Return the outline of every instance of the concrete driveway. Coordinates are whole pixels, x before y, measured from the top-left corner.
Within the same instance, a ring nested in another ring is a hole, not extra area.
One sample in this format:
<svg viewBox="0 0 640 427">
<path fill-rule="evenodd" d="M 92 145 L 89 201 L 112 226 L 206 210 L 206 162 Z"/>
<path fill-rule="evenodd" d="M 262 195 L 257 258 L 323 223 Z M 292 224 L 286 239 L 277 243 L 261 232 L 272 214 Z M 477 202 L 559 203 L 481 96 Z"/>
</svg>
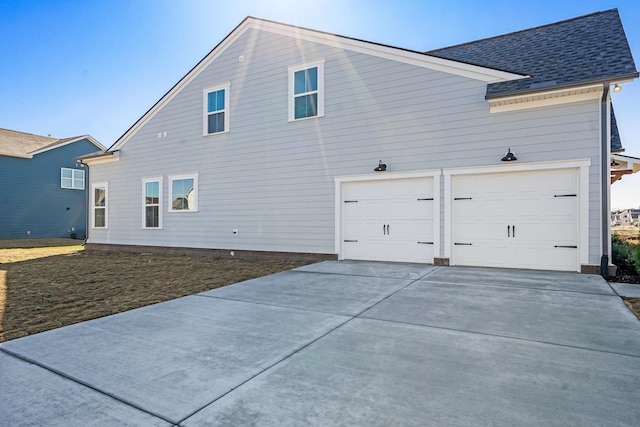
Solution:
<svg viewBox="0 0 640 427">
<path fill-rule="evenodd" d="M 291 426 L 312 425 L 381 426 L 399 425 L 638 426 L 640 417 L 640 323 L 600 276 L 543 272 L 378 263 L 329 261 L 0 344 L 0 424 L 10 426 Z"/>
</svg>

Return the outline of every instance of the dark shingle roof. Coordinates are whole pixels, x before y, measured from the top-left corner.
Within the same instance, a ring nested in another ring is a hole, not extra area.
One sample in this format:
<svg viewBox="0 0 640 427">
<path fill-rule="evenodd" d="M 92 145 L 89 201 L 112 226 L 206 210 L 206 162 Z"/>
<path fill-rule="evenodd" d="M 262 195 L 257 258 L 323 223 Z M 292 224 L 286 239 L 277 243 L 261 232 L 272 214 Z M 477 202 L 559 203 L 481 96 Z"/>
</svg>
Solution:
<svg viewBox="0 0 640 427">
<path fill-rule="evenodd" d="M 638 75 L 617 9 L 611 9 L 559 22 L 499 36 L 426 52 L 428 55 L 526 75 L 531 77 L 511 81 L 489 84 L 487 90 L 487 98 L 515 92 L 524 92 L 544 87 L 560 86 L 613 79 L 617 77 Z"/>
<path fill-rule="evenodd" d="M 611 104 L 610 114 L 610 118 L 611 124 L 610 122 L 611 132 L 611 153 L 619 153 L 625 151 L 622 145 L 618 129 L 615 115 L 613 105 Z"/>
</svg>

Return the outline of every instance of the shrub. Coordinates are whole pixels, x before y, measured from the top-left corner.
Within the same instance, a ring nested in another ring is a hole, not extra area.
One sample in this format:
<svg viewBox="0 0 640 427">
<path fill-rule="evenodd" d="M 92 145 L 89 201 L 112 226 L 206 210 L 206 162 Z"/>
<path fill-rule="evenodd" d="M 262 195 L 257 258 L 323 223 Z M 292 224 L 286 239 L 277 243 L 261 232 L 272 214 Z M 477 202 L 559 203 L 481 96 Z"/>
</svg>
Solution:
<svg viewBox="0 0 640 427">
<path fill-rule="evenodd" d="M 640 275 L 640 245 L 633 245 L 615 233 L 612 237 L 612 262 L 620 268 L 625 269 L 634 270 Z"/>
<path fill-rule="evenodd" d="M 633 260 L 636 272 L 640 275 L 640 245 L 635 245 L 635 247 L 631 255 Z"/>
</svg>

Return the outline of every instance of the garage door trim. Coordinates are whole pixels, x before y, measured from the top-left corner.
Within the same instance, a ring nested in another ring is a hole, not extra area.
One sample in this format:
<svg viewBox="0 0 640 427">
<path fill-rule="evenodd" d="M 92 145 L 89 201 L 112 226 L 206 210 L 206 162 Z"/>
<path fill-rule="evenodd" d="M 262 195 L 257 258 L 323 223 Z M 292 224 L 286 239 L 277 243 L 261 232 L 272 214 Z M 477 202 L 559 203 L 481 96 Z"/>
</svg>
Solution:
<svg viewBox="0 0 640 427">
<path fill-rule="evenodd" d="M 440 240 L 441 232 L 440 225 L 441 221 L 440 216 L 441 193 L 440 188 L 440 178 L 442 171 L 439 169 L 435 170 L 428 170 L 405 172 L 384 172 L 380 173 L 340 176 L 334 177 L 335 189 L 335 252 L 340 260 L 343 260 L 342 237 L 342 189 L 343 183 L 360 182 L 369 182 L 395 180 L 418 178 L 433 178 L 433 199 L 434 205 L 433 220 L 434 234 L 433 251 L 435 256 L 439 255 L 441 245 Z"/>
<path fill-rule="evenodd" d="M 443 169 L 444 189 L 444 239 L 443 243 L 444 257 L 451 259 L 451 263 L 456 264 L 452 258 L 452 223 L 453 219 L 452 194 L 452 177 L 458 175 L 500 173 L 530 171 L 539 171 L 555 169 L 578 169 L 579 180 L 578 184 L 579 206 L 578 230 L 579 242 L 578 247 L 579 253 L 578 260 L 581 265 L 588 264 L 588 253 L 589 237 L 588 233 L 589 197 L 589 168 L 591 164 L 591 159 L 578 159 L 569 161 L 536 162 L 478 167 L 456 168 Z M 578 272 L 581 266 L 576 266 Z"/>
</svg>

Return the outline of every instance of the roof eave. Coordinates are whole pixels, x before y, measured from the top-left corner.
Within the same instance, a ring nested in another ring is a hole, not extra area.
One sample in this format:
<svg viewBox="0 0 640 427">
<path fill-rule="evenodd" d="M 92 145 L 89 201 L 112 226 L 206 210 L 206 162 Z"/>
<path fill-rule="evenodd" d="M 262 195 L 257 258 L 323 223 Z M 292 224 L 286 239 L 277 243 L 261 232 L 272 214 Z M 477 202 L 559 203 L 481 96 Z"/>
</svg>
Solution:
<svg viewBox="0 0 640 427">
<path fill-rule="evenodd" d="M 609 77 L 570 83 L 547 86 L 507 92 L 504 92 L 485 96 L 485 100 L 495 100 L 500 99 L 546 92 L 553 90 L 560 90 L 569 89 L 600 84 L 605 85 L 620 84 L 632 81 L 640 76 L 640 73 L 637 72 L 629 74 Z"/>
<path fill-rule="evenodd" d="M 114 151 L 102 151 L 81 156 L 75 158 L 75 160 L 85 164 L 106 163 L 106 162 L 119 161 L 120 153 L 119 149 Z"/>
</svg>

